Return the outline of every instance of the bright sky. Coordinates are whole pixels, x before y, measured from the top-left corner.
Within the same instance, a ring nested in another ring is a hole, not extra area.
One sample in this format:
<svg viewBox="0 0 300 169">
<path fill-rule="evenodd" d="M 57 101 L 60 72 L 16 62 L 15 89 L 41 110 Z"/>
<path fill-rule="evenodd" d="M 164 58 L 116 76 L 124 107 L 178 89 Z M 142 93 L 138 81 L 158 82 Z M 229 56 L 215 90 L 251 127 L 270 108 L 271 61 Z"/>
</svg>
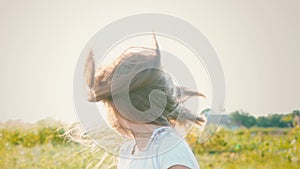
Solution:
<svg viewBox="0 0 300 169">
<path fill-rule="evenodd" d="M 300 109 L 300 80 L 299 76 L 300 62 L 300 2 L 296 0 L 284 1 L 274 0 L 208 1 L 195 0 L 187 1 L 161 0 L 141 1 L 82 1 L 51 1 L 35 0 L 11 1 L 0 0 L 0 75 L 1 79 L 0 98 L 1 102 L 0 111 L 0 121 L 5 121 L 9 119 L 21 119 L 25 121 L 35 121 L 43 118 L 50 117 L 69 122 L 77 120 L 73 104 L 72 87 L 74 69 L 77 59 L 88 40 L 99 30 L 108 24 L 125 16 L 148 12 L 169 14 L 185 20 L 199 29 L 209 40 L 217 52 L 224 70 L 226 85 L 226 108 L 227 112 L 242 109 L 255 115 L 280 112 L 286 113 L 296 109 Z"/>
</svg>

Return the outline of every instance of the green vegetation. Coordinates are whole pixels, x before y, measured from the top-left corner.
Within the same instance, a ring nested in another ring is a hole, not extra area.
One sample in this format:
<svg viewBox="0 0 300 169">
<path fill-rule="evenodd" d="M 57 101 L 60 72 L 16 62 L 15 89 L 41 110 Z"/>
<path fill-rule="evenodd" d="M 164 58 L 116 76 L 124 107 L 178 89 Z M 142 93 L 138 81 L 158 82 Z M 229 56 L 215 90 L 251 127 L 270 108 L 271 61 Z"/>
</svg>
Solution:
<svg viewBox="0 0 300 169">
<path fill-rule="evenodd" d="M 294 128 L 254 128 L 248 129 L 246 128 L 234 130 L 234 131 L 223 129 L 218 130 L 210 140 L 202 144 L 197 141 L 196 135 L 192 133 L 187 136 L 187 140 L 192 148 L 198 159 L 202 168 L 233 169 L 237 169 L 241 168 L 246 169 L 264 169 L 266 168 L 271 169 L 276 168 L 293 169 L 300 168 L 300 127 L 296 127 Z"/>
<path fill-rule="evenodd" d="M 266 116 L 261 116 L 256 118 L 248 113 L 241 111 L 236 111 L 232 113 L 229 116 L 230 121 L 231 119 L 232 124 L 239 126 L 243 126 L 248 128 L 256 126 L 259 127 L 280 127 L 282 128 L 287 127 L 291 127 L 299 125 L 300 112 L 299 110 L 295 110 L 291 113 L 287 114 L 270 114 Z"/>
<path fill-rule="evenodd" d="M 234 130 L 230 130 L 221 128 L 212 136 L 210 140 L 204 143 L 198 142 L 197 135 L 192 131 L 186 138 L 200 163 L 201 168 L 226 169 L 231 169 L 240 168 L 247 169 L 278 168 L 291 169 L 300 167 L 300 127 L 292 128 L 241 128 Z M 96 157 L 95 152 L 91 153 L 81 145 L 67 140 L 62 135 L 65 131 L 61 128 L 61 124 L 50 125 L 43 123 L 36 124 L 38 125 L 24 126 L 16 125 L 15 127 L 6 125 L 0 128 L 0 169 L 15 169 L 24 168 L 37 169 L 50 168 L 71 169 L 84 168 L 88 167 L 93 168 L 102 159 L 110 156 L 101 152 Z"/>
<path fill-rule="evenodd" d="M 70 142 L 64 135 L 65 131 L 62 124 L 57 122 L 49 124 L 45 121 L 41 121 L 36 124 L 28 124 L 12 122 L 14 124 L 10 124 L 0 126 L 0 168 L 3 169 L 52 169 L 77 169 L 86 168 L 90 165 L 95 166 L 101 157 L 98 155 L 99 158 L 97 159 L 96 153 L 91 153 L 83 150 L 89 150 L 78 143 Z"/>
</svg>

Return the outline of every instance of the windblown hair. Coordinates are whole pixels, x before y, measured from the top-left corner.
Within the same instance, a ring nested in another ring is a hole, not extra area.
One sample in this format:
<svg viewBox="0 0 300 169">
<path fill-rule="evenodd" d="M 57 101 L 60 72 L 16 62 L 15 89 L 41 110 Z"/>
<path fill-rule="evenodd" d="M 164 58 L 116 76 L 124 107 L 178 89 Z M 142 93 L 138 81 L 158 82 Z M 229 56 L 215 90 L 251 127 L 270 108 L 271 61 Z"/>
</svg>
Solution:
<svg viewBox="0 0 300 169">
<path fill-rule="evenodd" d="M 86 61 L 84 73 L 85 75 L 86 82 L 90 90 L 88 97 L 88 101 L 93 102 L 103 102 L 108 111 L 108 116 L 113 127 L 117 129 L 121 133 L 126 133 L 127 131 L 119 124 L 118 119 L 119 115 L 123 117 L 124 113 L 123 112 L 119 112 L 114 101 L 112 92 L 113 78 L 117 73 L 119 75 L 113 80 L 116 85 L 114 89 L 115 94 L 124 89 L 124 83 L 128 83 L 130 79 L 129 96 L 131 103 L 140 113 L 138 114 L 133 114 L 133 116 L 141 117 L 145 116 L 144 112 L 149 109 L 151 105 L 149 99 L 150 92 L 157 89 L 164 94 L 166 99 L 166 105 L 163 110 L 163 111 L 159 117 L 152 121 L 146 123 L 161 125 L 169 125 L 175 121 L 182 123 L 185 123 L 189 121 L 201 125 L 206 121 L 203 117 L 198 117 L 192 112 L 181 104 L 191 97 L 196 96 L 206 97 L 197 91 L 193 91 L 187 88 L 175 85 L 174 82 L 169 74 L 162 70 L 161 63 L 160 64 L 161 56 L 157 41 L 154 34 L 154 38 L 156 43 L 156 48 L 134 47 L 129 48 L 122 53 L 114 62 L 107 66 L 101 66 L 95 72 L 95 65 L 92 51 L 90 51 Z M 161 106 L 162 101 L 159 98 L 153 103 Z M 134 73 L 137 73 L 132 80 L 128 77 Z M 136 72 L 145 66 L 145 68 L 152 67 L 139 72 Z M 128 110 L 120 110 L 125 112 Z M 129 113 L 136 113 L 134 112 L 126 112 Z"/>
</svg>

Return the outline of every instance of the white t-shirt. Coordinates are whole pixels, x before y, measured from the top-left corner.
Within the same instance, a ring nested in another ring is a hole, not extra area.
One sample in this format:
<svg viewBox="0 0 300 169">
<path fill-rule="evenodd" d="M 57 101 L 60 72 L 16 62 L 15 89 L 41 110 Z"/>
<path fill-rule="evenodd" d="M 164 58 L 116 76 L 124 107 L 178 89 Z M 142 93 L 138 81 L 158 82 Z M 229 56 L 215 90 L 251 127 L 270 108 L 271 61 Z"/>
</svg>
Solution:
<svg viewBox="0 0 300 169">
<path fill-rule="evenodd" d="M 173 166 L 178 165 L 182 165 L 192 169 L 199 169 L 199 166 L 196 159 L 195 159 L 194 155 L 188 145 L 183 138 L 178 135 L 172 127 L 160 127 L 154 131 L 146 149 L 147 150 L 141 151 L 135 146 L 135 142 L 136 141 L 132 140 L 123 144 L 120 150 L 120 156 L 119 160 L 118 169 L 167 169 Z"/>
</svg>

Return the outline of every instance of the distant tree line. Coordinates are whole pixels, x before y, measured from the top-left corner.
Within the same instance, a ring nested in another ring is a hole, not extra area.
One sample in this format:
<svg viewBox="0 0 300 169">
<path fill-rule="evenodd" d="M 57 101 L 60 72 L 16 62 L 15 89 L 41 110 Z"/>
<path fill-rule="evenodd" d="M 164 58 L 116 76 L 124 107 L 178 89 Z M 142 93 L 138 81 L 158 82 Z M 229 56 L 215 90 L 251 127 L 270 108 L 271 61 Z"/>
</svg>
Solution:
<svg viewBox="0 0 300 169">
<path fill-rule="evenodd" d="M 257 127 L 281 127 L 279 128 L 293 127 L 299 125 L 300 125 L 300 110 L 294 110 L 293 112 L 286 114 L 270 114 L 266 116 L 263 116 L 255 117 L 248 113 L 241 110 L 240 111 L 236 111 L 230 114 L 229 117 L 230 120 L 233 125 L 242 126 L 244 126 L 248 128 L 256 126 Z"/>
</svg>

